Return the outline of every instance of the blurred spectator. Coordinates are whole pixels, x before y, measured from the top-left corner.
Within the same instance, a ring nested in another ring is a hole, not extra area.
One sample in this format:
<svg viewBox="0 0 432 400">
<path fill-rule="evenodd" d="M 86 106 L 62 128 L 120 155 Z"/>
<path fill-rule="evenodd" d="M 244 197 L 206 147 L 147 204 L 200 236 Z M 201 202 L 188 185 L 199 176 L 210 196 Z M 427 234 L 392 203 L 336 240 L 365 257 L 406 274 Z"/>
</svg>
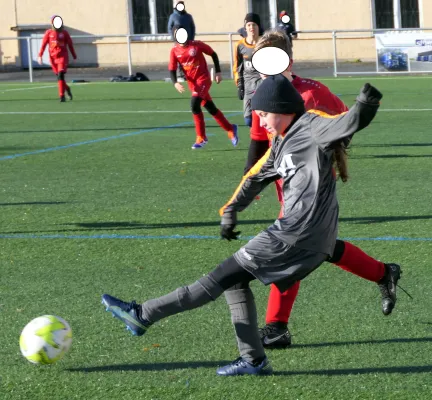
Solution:
<svg viewBox="0 0 432 400">
<path fill-rule="evenodd" d="M 194 40 L 195 36 L 195 24 L 193 18 L 191 14 L 187 13 L 184 3 L 184 1 L 174 0 L 174 12 L 170 15 L 168 23 L 168 31 L 171 35 L 174 41 L 173 33 L 173 29 L 175 25 L 184 27 L 188 34 L 188 40 Z M 183 10 L 181 11 L 177 10 L 178 4 Z"/>
<path fill-rule="evenodd" d="M 291 22 L 290 18 L 285 10 L 282 10 L 279 16 L 280 20 L 276 28 L 282 31 L 287 35 L 291 42 L 292 42 L 292 40 L 297 38 L 297 34 L 294 27 Z M 288 22 L 284 22 L 284 20 L 288 20 Z"/>
</svg>

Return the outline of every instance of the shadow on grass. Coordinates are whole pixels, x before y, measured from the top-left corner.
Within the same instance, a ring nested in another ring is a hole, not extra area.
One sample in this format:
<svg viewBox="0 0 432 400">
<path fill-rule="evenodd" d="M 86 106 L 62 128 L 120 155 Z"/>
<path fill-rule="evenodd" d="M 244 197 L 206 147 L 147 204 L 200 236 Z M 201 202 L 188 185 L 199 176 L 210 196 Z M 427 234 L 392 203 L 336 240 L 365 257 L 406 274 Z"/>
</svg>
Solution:
<svg viewBox="0 0 432 400">
<path fill-rule="evenodd" d="M 336 375 L 350 375 L 367 374 L 386 373 L 384 374 L 393 373 L 407 374 L 420 373 L 432 373 L 432 365 L 426 365 L 424 366 L 409 366 L 387 367 L 373 368 L 375 367 L 363 368 L 342 369 L 324 370 L 296 371 L 275 371 L 273 375 L 280 376 L 310 375 L 338 376 Z"/>
<path fill-rule="evenodd" d="M 67 370 L 71 372 L 97 372 L 120 371 L 157 371 L 181 369 L 215 368 L 231 363 L 232 361 L 223 360 L 219 361 L 200 361 L 180 362 L 160 363 L 138 364 L 125 364 L 111 365 L 92 367 L 72 368 Z"/>
<path fill-rule="evenodd" d="M 129 221 L 107 222 L 70 223 L 61 224 L 61 226 L 71 226 L 71 229 L 63 229 L 28 231 L 23 231 L 1 232 L 3 234 L 26 234 L 49 233 L 65 233 L 74 232 L 97 231 L 117 231 L 140 230 L 185 228 L 204 227 L 220 227 L 220 220 L 213 221 L 193 222 L 159 223 L 150 223 Z M 340 218 L 339 222 L 353 223 L 358 224 L 367 224 L 416 220 L 421 220 L 432 219 L 432 215 L 414 216 L 405 216 L 387 216 L 365 217 L 352 217 Z M 238 227 L 249 225 L 271 225 L 275 220 L 273 219 L 262 219 L 258 220 L 246 220 L 240 221 Z M 12 203 L 0 203 L 0 205 L 15 205 Z M 45 203 L 34 203 L 21 203 L 24 204 L 46 204 Z M 64 204 L 61 202 L 54 202 L 51 204 Z M 73 230 L 72 226 L 78 228 Z"/>
<path fill-rule="evenodd" d="M 353 148 L 358 147 L 386 147 L 384 148 L 393 147 L 428 147 L 432 146 L 432 143 L 400 143 L 396 144 L 353 144 Z"/>
<path fill-rule="evenodd" d="M 67 202 L 55 201 L 53 202 L 27 202 L 9 203 L 0 203 L 0 206 L 14 206 L 33 205 L 51 205 L 68 204 Z"/>
<path fill-rule="evenodd" d="M 424 337 L 422 338 L 399 338 L 376 340 L 357 341 L 335 342 L 312 343 L 310 344 L 293 344 L 289 349 L 306 348 L 334 347 L 337 346 L 357 345 L 366 344 L 381 344 L 404 343 L 419 343 L 426 342 L 424 343 L 432 342 L 432 337 Z"/>
<path fill-rule="evenodd" d="M 396 155 L 372 155 L 356 156 L 356 155 L 348 157 L 351 159 L 389 159 L 408 158 L 428 158 L 432 157 L 432 155 L 431 154 L 421 155 L 398 154 Z"/>
<path fill-rule="evenodd" d="M 166 223 L 159 223 L 131 222 L 120 221 L 118 222 L 99 222 L 79 223 L 61 224 L 64 225 L 70 225 L 81 228 L 88 229 L 99 229 L 103 230 L 116 229 L 152 229 L 175 228 L 204 227 L 219 226 L 220 220 L 216 220 L 214 221 Z M 389 222 L 412 220 L 417 220 L 432 219 L 432 215 L 416 216 L 405 216 L 387 216 L 365 217 L 348 217 L 339 219 L 340 222 L 350 222 L 362 224 Z M 258 220 L 241 220 L 238 225 L 239 227 L 243 225 L 248 225 L 263 224 L 267 225 L 271 224 L 276 220 L 272 219 L 260 219 Z"/>
<path fill-rule="evenodd" d="M 182 369 L 215 368 L 228 364 L 232 361 L 194 361 L 192 362 L 153 363 L 143 364 L 125 364 L 91 367 L 71 368 L 66 370 L 70 372 L 80 372 L 89 373 L 93 372 L 134 371 L 160 371 Z M 428 373 L 432 372 L 432 365 L 425 365 L 423 366 L 406 366 L 384 367 L 377 367 L 359 368 L 319 370 L 291 371 L 275 371 L 273 375 L 280 376 L 313 375 L 335 376 L 340 375 L 348 375 L 386 373 L 401 373 L 405 374 L 410 373 Z"/>
</svg>

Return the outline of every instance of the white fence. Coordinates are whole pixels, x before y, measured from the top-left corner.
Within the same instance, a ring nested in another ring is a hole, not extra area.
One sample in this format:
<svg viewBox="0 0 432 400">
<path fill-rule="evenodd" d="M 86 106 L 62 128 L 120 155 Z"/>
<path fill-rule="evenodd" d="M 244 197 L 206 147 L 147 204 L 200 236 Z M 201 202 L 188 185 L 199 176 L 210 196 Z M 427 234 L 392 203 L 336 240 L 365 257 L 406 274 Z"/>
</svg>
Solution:
<svg viewBox="0 0 432 400">
<path fill-rule="evenodd" d="M 421 39 L 430 35 L 432 46 L 432 28 L 417 28 L 419 29 L 375 30 L 331 30 L 299 31 L 299 38 L 294 41 L 294 58 L 298 61 L 326 61 L 332 63 L 333 71 L 333 76 L 350 75 L 383 74 L 432 73 L 432 54 L 419 70 L 412 68 L 412 62 L 421 63 L 423 59 L 413 61 L 412 56 L 405 56 L 398 54 L 404 52 L 404 44 L 399 39 L 404 35 L 410 35 L 426 42 L 430 39 Z M 143 65 L 151 63 L 167 63 L 166 54 L 159 49 L 155 51 L 156 43 L 168 50 L 172 44 L 171 38 L 166 35 L 72 35 L 78 49 L 78 54 L 82 64 L 77 66 L 109 66 L 118 65 L 127 66 L 129 75 L 133 74 L 135 65 Z M 35 61 L 41 40 L 41 35 L 29 37 L 0 37 L 0 72 L 8 66 L 23 66 L 24 59 L 28 61 L 29 81 L 33 82 Z M 237 32 L 219 32 L 217 33 L 200 33 L 197 37 L 210 43 L 215 49 L 219 55 L 221 62 L 229 62 L 231 66 L 231 79 L 232 73 L 234 44 L 240 38 Z M 400 51 L 389 50 L 379 54 L 376 45 L 376 38 L 385 33 L 395 36 L 395 48 Z M 10 62 L 6 52 L 2 50 L 11 41 L 18 41 L 18 52 L 15 63 Z M 406 69 L 399 66 L 401 70 L 394 68 L 385 69 L 392 63 L 396 63 L 398 56 L 401 64 L 407 63 Z M 48 66 L 48 59 L 44 62 Z"/>
</svg>

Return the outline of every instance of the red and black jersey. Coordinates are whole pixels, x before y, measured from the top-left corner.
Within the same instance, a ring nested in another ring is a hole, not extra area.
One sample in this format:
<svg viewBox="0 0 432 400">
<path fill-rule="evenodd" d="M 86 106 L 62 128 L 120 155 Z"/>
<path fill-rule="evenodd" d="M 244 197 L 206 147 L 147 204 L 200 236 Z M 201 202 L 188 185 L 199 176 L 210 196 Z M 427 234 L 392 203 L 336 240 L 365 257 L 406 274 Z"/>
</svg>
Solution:
<svg viewBox="0 0 432 400">
<path fill-rule="evenodd" d="M 170 51 L 169 71 L 176 71 L 178 64 L 180 64 L 185 74 L 185 78 L 192 83 L 201 82 L 206 80 L 210 80 L 210 75 L 204 55 L 205 54 L 212 56 L 214 51 L 210 46 L 200 41 L 189 41 L 183 46 L 177 43 Z"/>
<path fill-rule="evenodd" d="M 348 111 L 348 107 L 344 104 L 340 98 L 331 92 L 329 88 L 320 82 L 311 79 L 303 78 L 293 75 L 293 79 L 292 84 L 301 95 L 305 103 L 305 107 L 306 111 L 313 110 L 317 110 L 330 115 L 337 115 L 342 113 Z M 253 112 L 253 125 L 251 131 L 251 137 L 255 140 L 267 140 L 268 136 L 267 131 L 259 125 L 259 118 L 255 112 Z"/>
<path fill-rule="evenodd" d="M 342 113 L 348 111 L 348 107 L 344 104 L 340 98 L 331 92 L 329 88 L 320 82 L 311 79 L 303 78 L 293 75 L 293 79 L 292 84 L 301 95 L 305 103 L 305 107 L 306 111 L 313 110 L 318 110 L 330 115 L 337 115 Z"/>
</svg>

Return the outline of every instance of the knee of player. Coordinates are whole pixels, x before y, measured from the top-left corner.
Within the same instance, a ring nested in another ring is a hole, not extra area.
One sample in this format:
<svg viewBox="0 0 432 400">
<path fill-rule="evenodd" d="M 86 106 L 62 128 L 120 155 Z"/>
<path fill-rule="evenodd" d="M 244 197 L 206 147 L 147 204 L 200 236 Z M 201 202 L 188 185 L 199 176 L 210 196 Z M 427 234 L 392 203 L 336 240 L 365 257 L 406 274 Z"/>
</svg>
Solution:
<svg viewBox="0 0 432 400">
<path fill-rule="evenodd" d="M 201 107 L 201 99 L 198 97 L 192 97 L 191 102 L 191 109 L 192 113 L 196 115 L 201 113 L 202 112 Z"/>
</svg>

